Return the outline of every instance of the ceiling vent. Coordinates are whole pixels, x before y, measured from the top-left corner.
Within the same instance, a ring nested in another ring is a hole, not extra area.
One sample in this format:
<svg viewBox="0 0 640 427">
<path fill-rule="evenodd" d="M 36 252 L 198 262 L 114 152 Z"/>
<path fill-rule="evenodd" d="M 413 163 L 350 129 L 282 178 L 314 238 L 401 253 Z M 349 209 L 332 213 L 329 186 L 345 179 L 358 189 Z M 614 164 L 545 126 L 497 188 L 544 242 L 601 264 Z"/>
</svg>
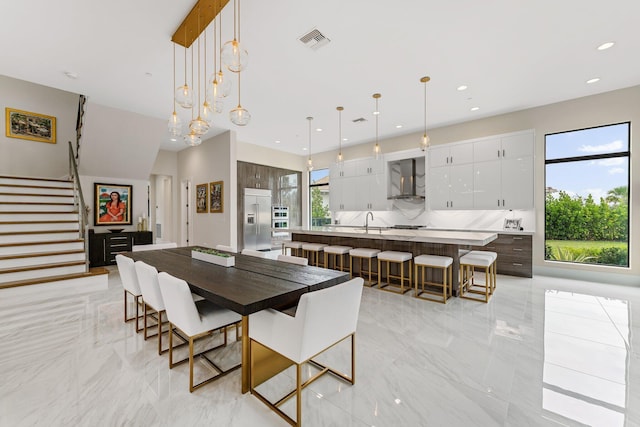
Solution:
<svg viewBox="0 0 640 427">
<path fill-rule="evenodd" d="M 354 123 L 362 123 L 367 121 L 367 119 L 362 117 L 354 119 L 351 121 Z"/>
<path fill-rule="evenodd" d="M 330 42 L 330 40 L 318 30 L 314 28 L 305 34 L 300 37 L 299 36 L 299 40 L 312 50 L 316 50 Z"/>
</svg>

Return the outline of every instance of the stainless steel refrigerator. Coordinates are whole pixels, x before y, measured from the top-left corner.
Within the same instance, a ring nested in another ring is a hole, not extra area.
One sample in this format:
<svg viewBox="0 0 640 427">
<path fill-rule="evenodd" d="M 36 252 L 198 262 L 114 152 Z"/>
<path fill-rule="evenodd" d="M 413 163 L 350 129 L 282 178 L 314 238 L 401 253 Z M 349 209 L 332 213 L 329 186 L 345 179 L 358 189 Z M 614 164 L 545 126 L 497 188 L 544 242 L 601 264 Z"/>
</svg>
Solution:
<svg viewBox="0 0 640 427">
<path fill-rule="evenodd" d="M 244 222 L 243 226 L 244 232 L 244 248 L 256 250 L 271 250 L 271 190 L 248 188 L 244 188 Z"/>
</svg>

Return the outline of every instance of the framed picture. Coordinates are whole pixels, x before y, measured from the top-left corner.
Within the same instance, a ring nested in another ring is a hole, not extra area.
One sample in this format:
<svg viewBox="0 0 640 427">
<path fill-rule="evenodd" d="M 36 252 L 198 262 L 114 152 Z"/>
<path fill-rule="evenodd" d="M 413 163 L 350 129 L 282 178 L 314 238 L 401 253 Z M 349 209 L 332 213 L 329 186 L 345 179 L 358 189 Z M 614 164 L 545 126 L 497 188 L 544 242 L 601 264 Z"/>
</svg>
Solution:
<svg viewBox="0 0 640 427">
<path fill-rule="evenodd" d="M 95 216 L 94 225 L 98 226 L 105 225 L 132 225 L 132 185 L 108 184 L 95 183 L 94 196 L 95 200 L 94 207 Z"/>
<path fill-rule="evenodd" d="M 210 196 L 210 213 L 223 213 L 223 181 L 218 181 L 216 182 L 212 182 L 209 184 Z"/>
<path fill-rule="evenodd" d="M 208 213 L 208 184 L 200 184 L 196 185 L 196 213 Z"/>
<path fill-rule="evenodd" d="M 522 218 L 512 218 L 510 219 L 505 219 L 504 222 L 504 230 L 519 231 L 521 228 Z"/>
<path fill-rule="evenodd" d="M 6 137 L 30 140 L 55 144 L 56 142 L 56 117 L 9 108 L 6 108 Z"/>
</svg>

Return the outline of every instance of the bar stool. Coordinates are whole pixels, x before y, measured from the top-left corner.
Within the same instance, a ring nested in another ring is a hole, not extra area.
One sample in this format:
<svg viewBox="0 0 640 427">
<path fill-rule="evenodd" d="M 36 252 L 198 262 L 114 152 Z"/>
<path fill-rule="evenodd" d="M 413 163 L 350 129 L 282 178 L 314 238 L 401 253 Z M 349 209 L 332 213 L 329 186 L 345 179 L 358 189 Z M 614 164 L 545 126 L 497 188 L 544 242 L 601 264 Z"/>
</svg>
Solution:
<svg viewBox="0 0 640 427">
<path fill-rule="evenodd" d="M 365 248 L 356 248 L 349 251 L 350 259 L 349 272 L 350 270 L 350 278 L 353 278 L 353 262 L 354 258 L 359 259 L 359 268 L 358 272 L 360 277 L 362 277 L 363 269 L 363 260 L 367 259 L 368 263 L 368 281 L 365 281 L 364 284 L 371 287 L 375 285 L 375 282 L 372 281 L 372 275 L 378 277 L 378 272 L 372 272 L 371 269 L 372 263 L 372 259 L 377 257 L 377 255 L 381 251 L 377 249 Z"/>
<path fill-rule="evenodd" d="M 302 256 L 307 258 L 311 255 L 309 262 L 310 265 L 320 266 L 319 261 L 320 263 L 320 254 L 327 245 L 318 243 L 308 243 L 302 242 Z M 315 258 L 315 263 L 313 262 Z"/>
<path fill-rule="evenodd" d="M 430 255 L 421 255 L 414 258 L 414 272 L 415 288 L 414 297 L 427 300 L 446 304 L 447 300 L 452 296 L 452 270 L 453 258 L 444 256 Z M 442 282 L 427 281 L 425 275 L 425 268 L 430 269 L 442 269 Z M 425 285 L 437 286 L 442 288 L 442 294 L 429 290 L 425 290 Z M 427 296 L 422 296 L 422 294 L 435 295 L 442 295 L 442 300 Z M 421 267 L 421 281 L 419 281 L 419 271 L 418 267 Z M 421 284 L 421 290 L 417 289 L 419 284 Z"/>
<path fill-rule="evenodd" d="M 412 266 L 413 254 L 408 252 L 386 251 L 378 253 L 378 282 L 379 288 L 386 291 L 403 294 L 411 289 L 412 279 Z M 392 275 L 390 271 L 390 265 L 391 263 L 399 265 L 400 275 Z M 383 283 L 384 276 L 382 273 L 382 262 L 386 262 L 386 277 L 387 281 Z M 405 279 L 404 272 L 404 268 L 405 262 L 408 262 L 409 273 L 409 277 Z M 390 280 L 393 278 L 400 279 L 400 284 L 398 285 L 392 284 Z M 409 282 L 409 287 L 405 288 L 404 284 L 405 280 Z"/>
<path fill-rule="evenodd" d="M 493 292 L 494 284 L 494 277 L 492 269 L 492 265 L 494 265 L 495 260 L 491 255 L 474 253 L 473 251 L 461 257 L 459 261 L 460 265 L 460 297 L 483 302 L 488 303 L 490 297 Z M 485 277 L 484 283 L 476 283 L 475 278 L 476 268 L 484 269 Z M 484 296 L 484 299 L 472 296 L 472 294 Z"/>
<path fill-rule="evenodd" d="M 287 248 L 291 249 L 290 250 L 290 254 L 294 256 L 301 256 L 302 246 L 304 242 L 294 241 L 283 241 L 282 246 L 282 253 L 283 255 L 287 255 Z"/>
<path fill-rule="evenodd" d="M 490 267 L 490 271 L 492 278 L 492 285 L 490 290 L 490 294 L 493 294 L 497 283 L 496 279 L 497 275 L 496 269 L 497 257 L 498 256 L 497 252 L 489 251 L 474 250 L 469 253 L 481 256 L 487 256 L 491 258 L 493 262 Z"/>
<path fill-rule="evenodd" d="M 328 246 L 324 248 L 324 262 L 325 268 L 329 268 L 329 255 L 333 255 L 333 270 L 346 271 L 344 264 L 344 255 L 347 255 L 352 248 L 353 247 L 341 246 Z M 339 260 L 339 266 L 338 263 L 338 258 Z"/>
</svg>

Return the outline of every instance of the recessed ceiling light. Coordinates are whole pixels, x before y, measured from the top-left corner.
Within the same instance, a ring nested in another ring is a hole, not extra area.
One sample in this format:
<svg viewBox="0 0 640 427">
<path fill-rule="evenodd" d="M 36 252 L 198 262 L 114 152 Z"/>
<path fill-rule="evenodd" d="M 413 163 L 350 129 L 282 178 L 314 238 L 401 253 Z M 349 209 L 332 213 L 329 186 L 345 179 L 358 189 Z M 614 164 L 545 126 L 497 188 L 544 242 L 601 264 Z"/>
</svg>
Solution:
<svg viewBox="0 0 640 427">
<path fill-rule="evenodd" d="M 474 107 L 473 107 L 469 110 L 473 111 L 477 111 L 481 108 L 476 106 Z"/>
<path fill-rule="evenodd" d="M 403 127 L 403 125 L 396 125 L 396 129 L 397 128 L 399 129 Z"/>
<path fill-rule="evenodd" d="M 275 142 L 276 144 L 280 144 L 282 142 L 280 140 L 276 140 Z"/>
<path fill-rule="evenodd" d="M 375 111 L 371 114 L 375 115 L 379 115 L 381 113 L 379 111 Z"/>
<path fill-rule="evenodd" d="M 303 147 L 302 149 L 303 151 L 307 151 L 307 147 Z"/>
<path fill-rule="evenodd" d="M 69 78 L 74 80 L 78 78 L 78 74 L 74 72 L 67 71 L 63 73 Z"/>
<path fill-rule="evenodd" d="M 597 47 L 598 50 L 605 50 L 611 48 L 616 43 L 612 42 L 606 42 Z"/>
<path fill-rule="evenodd" d="M 461 85 L 458 87 L 457 88 L 458 91 L 463 91 L 467 89 L 469 87 L 465 85 Z"/>
<path fill-rule="evenodd" d="M 321 128 L 316 128 L 317 133 L 318 132 L 322 132 L 324 130 Z"/>
<path fill-rule="evenodd" d="M 348 141 L 348 138 L 343 138 L 343 141 Z"/>
<path fill-rule="evenodd" d="M 594 78 L 587 80 L 586 83 L 589 84 L 595 83 L 599 81 L 601 79 L 599 78 Z"/>
</svg>

